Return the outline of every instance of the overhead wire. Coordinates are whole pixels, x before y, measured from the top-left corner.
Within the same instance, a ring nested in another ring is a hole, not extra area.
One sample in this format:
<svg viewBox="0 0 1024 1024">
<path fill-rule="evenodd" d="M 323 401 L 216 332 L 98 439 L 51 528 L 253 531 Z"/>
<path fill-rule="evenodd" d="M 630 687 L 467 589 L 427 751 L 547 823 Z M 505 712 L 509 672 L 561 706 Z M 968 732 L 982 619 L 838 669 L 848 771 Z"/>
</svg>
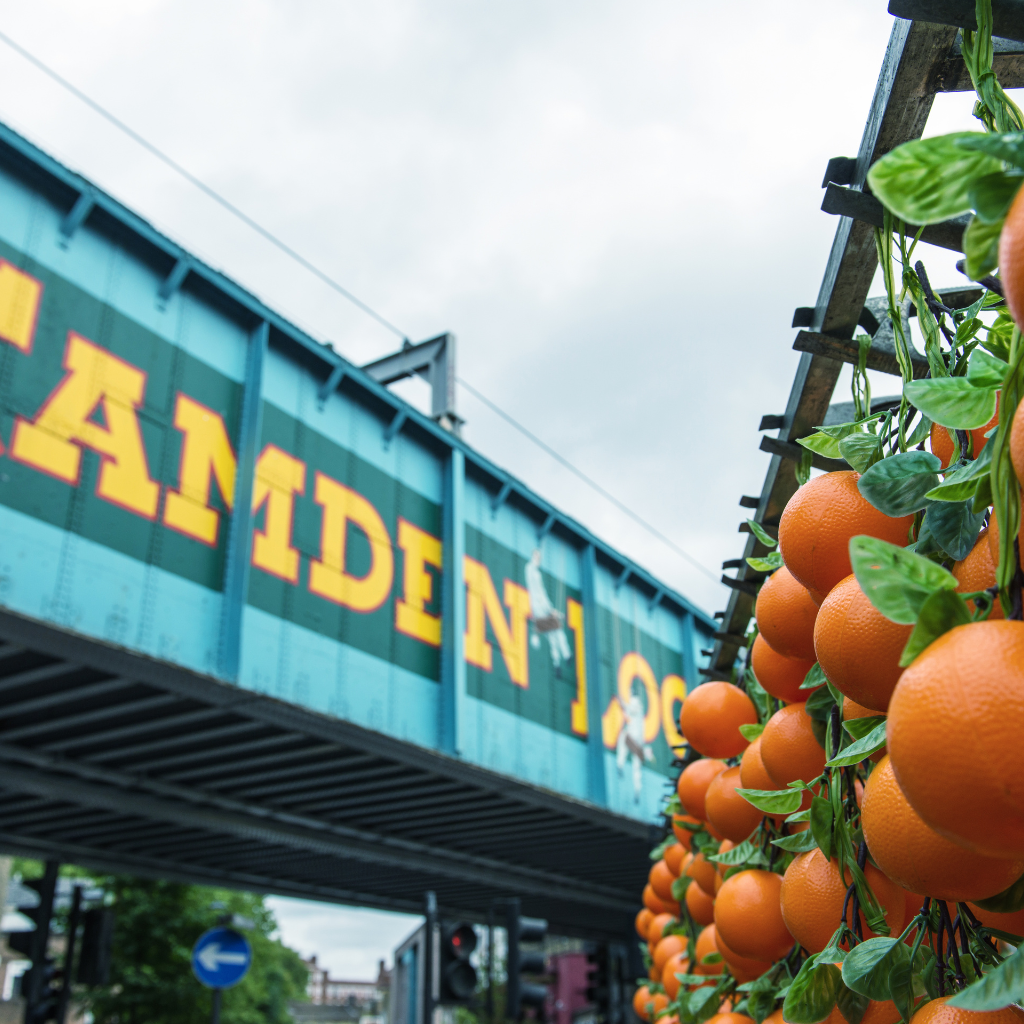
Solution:
<svg viewBox="0 0 1024 1024">
<path fill-rule="evenodd" d="M 135 130 L 6 34 L 0 30 L 0 40 L 39 70 L 144 149 L 321 281 L 402 340 L 409 341 L 409 335 L 387 319 L 302 255 Z M 645 519 L 630 508 L 462 378 L 457 378 L 458 383 L 488 408 L 635 522 L 710 579 L 718 583 L 719 577 Z"/>
</svg>

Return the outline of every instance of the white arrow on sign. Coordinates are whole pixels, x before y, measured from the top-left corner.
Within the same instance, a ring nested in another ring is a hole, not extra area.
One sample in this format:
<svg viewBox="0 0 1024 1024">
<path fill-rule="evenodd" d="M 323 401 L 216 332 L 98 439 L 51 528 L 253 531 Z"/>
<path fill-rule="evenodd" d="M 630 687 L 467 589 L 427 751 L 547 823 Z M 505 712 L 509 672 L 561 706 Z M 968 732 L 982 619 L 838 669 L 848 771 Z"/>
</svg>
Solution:
<svg viewBox="0 0 1024 1024">
<path fill-rule="evenodd" d="M 222 952 L 219 943 L 212 943 L 205 947 L 197 954 L 197 958 L 204 969 L 211 973 L 219 970 L 221 965 L 242 965 L 246 963 L 248 958 L 244 953 Z"/>
</svg>

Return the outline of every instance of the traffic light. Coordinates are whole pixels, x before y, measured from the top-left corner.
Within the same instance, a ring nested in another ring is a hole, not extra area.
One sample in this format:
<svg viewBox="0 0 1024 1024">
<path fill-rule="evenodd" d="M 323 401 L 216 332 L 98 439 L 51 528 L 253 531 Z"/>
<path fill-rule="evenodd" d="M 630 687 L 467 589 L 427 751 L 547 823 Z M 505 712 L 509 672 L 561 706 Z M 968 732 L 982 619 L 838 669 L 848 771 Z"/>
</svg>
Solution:
<svg viewBox="0 0 1024 1024">
<path fill-rule="evenodd" d="M 29 931 L 10 933 L 7 938 L 10 947 L 31 961 L 31 966 L 21 978 L 21 991 L 26 1003 L 25 1024 L 42 1024 L 55 1018 L 60 992 L 54 983 L 56 968 L 48 953 L 51 920 L 59 866 L 58 860 L 46 861 L 44 875 L 40 878 L 23 880 L 22 885 L 39 893 L 37 906 L 18 906 L 19 912 L 33 921 L 37 927 Z"/>
<path fill-rule="evenodd" d="M 585 969 L 586 985 L 584 994 L 587 1004 L 594 1007 L 596 1020 L 605 1024 L 617 1024 L 622 1018 L 622 976 L 625 966 L 622 947 L 604 943 L 587 945 Z"/>
<path fill-rule="evenodd" d="M 440 995 L 437 1002 L 441 1004 L 465 1004 L 471 1001 L 475 995 L 477 987 L 477 973 L 469 959 L 477 944 L 476 932 L 470 924 L 459 922 L 442 922 L 440 926 Z"/>
<path fill-rule="evenodd" d="M 507 1018 L 512 1021 L 520 1021 L 524 1007 L 530 1007 L 543 1011 L 548 993 L 548 986 L 524 979 L 523 975 L 543 975 L 546 971 L 546 959 L 543 952 L 528 952 L 521 949 L 521 943 L 541 943 L 546 936 L 548 925 L 546 920 L 521 916 L 519 899 L 513 899 L 508 902 L 506 913 L 508 950 L 507 955 Z"/>
<path fill-rule="evenodd" d="M 115 919 L 114 910 L 106 907 L 98 907 L 86 911 L 82 918 L 84 924 L 81 941 L 81 949 L 77 969 L 77 981 L 88 986 L 106 985 L 109 979 Z"/>
</svg>

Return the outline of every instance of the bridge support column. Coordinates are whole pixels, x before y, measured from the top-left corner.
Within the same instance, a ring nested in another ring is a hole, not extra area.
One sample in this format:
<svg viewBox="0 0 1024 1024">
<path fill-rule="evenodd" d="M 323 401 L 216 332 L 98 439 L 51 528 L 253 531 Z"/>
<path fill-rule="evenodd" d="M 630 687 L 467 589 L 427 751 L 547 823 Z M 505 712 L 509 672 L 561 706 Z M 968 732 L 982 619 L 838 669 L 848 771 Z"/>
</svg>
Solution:
<svg viewBox="0 0 1024 1024">
<path fill-rule="evenodd" d="M 602 695 L 600 650 L 598 640 L 598 606 L 596 596 L 596 553 L 594 545 L 588 544 L 583 550 L 581 557 L 581 585 L 584 616 L 584 640 L 587 686 L 587 714 L 588 724 L 587 747 L 587 791 L 589 800 L 599 806 L 607 806 L 607 788 L 605 770 L 605 756 L 602 731 Z"/>
<path fill-rule="evenodd" d="M 233 510 L 230 520 L 225 560 L 219 660 L 221 676 L 237 682 L 240 665 L 243 613 L 248 589 L 252 524 L 253 518 L 251 509 L 257 453 L 261 432 L 262 406 L 262 377 L 269 336 L 269 325 L 263 321 L 253 331 L 249 340 L 239 434 L 237 441 L 237 464 Z"/>
<path fill-rule="evenodd" d="M 464 655 L 464 640 L 466 609 L 463 564 L 465 549 L 465 458 L 461 449 L 452 447 L 445 469 L 443 504 L 442 639 L 439 714 L 439 747 L 442 752 L 461 757 L 464 751 L 463 734 L 465 720 L 466 670 Z"/>
</svg>

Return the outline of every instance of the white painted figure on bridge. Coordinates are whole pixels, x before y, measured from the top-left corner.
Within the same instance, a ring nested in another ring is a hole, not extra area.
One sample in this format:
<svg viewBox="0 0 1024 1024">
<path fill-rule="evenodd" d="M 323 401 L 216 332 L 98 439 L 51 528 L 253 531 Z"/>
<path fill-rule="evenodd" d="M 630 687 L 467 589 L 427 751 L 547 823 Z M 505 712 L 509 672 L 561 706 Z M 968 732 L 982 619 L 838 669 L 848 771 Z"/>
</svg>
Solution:
<svg viewBox="0 0 1024 1024">
<path fill-rule="evenodd" d="M 531 636 L 531 645 L 536 649 L 540 647 L 542 635 L 547 638 L 553 665 L 557 673 L 563 661 L 568 661 L 571 657 L 571 650 L 563 627 L 564 615 L 554 607 L 547 593 L 541 570 L 541 552 L 539 548 L 534 550 L 525 568 L 525 581 L 530 603 L 530 617 L 534 631 Z"/>
<path fill-rule="evenodd" d="M 628 759 L 631 759 L 635 802 L 639 802 L 642 792 L 642 766 L 644 761 L 654 762 L 654 754 L 651 746 L 644 742 L 644 728 L 645 714 L 643 702 L 637 693 L 633 692 L 625 704 L 617 697 L 624 714 L 624 724 L 619 733 L 616 745 L 616 764 L 621 775 Z"/>
</svg>

